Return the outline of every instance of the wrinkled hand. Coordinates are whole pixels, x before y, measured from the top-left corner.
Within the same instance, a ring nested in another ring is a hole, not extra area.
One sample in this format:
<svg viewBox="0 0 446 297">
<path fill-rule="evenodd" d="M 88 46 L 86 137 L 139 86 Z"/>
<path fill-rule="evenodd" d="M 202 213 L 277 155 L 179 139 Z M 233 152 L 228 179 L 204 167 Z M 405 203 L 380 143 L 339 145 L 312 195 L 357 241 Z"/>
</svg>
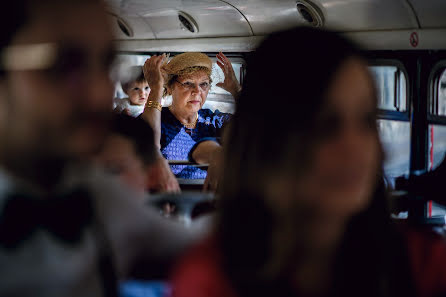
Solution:
<svg viewBox="0 0 446 297">
<path fill-rule="evenodd" d="M 180 187 L 177 180 L 175 176 L 172 172 L 169 165 L 167 160 L 163 157 L 158 157 L 153 164 L 149 179 L 150 183 L 150 189 L 159 191 L 160 192 L 170 192 L 177 193 L 181 192 Z"/>
<path fill-rule="evenodd" d="M 216 150 L 215 151 L 210 160 L 206 178 L 204 182 L 203 189 L 204 192 L 215 192 L 217 189 L 218 185 L 221 175 L 222 156 L 222 152 L 221 148 Z"/>
<path fill-rule="evenodd" d="M 143 67 L 143 71 L 145 78 L 149 85 L 150 89 L 162 89 L 167 81 L 167 74 L 162 68 L 167 62 L 167 58 L 166 54 L 158 56 L 153 56 L 146 60 Z"/>
<path fill-rule="evenodd" d="M 227 91 L 233 95 L 233 97 L 237 97 L 237 96 L 241 89 L 241 87 L 236 77 L 234 70 L 230 61 L 230 60 L 221 52 L 217 54 L 217 65 L 221 68 L 223 72 L 225 77 L 224 81 L 216 84 L 216 86 L 217 86 Z"/>
</svg>

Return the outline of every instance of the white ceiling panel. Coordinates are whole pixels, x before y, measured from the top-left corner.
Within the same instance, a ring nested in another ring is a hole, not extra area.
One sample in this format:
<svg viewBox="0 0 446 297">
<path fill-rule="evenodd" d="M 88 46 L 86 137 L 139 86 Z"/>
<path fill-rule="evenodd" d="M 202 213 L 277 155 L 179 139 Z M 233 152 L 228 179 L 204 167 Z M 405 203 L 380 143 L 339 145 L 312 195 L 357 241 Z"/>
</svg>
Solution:
<svg viewBox="0 0 446 297">
<path fill-rule="evenodd" d="M 363 31 L 386 30 L 413 29 L 418 28 L 416 16 L 408 3 L 404 0 L 319 0 L 318 2 L 323 6 L 323 10 L 326 17 L 326 26 L 330 28 L 334 28 L 341 31 Z"/>
<path fill-rule="evenodd" d="M 236 9 L 232 6 L 218 0 L 153 0 L 149 1 L 139 0 L 107 0 L 111 7 L 112 11 L 124 18 L 129 17 L 139 17 L 143 20 L 145 24 L 140 24 L 134 28 L 135 35 L 135 39 L 143 38 L 146 30 L 152 31 L 156 39 L 184 38 L 221 37 L 251 36 L 252 32 L 250 27 L 244 16 Z M 184 12 L 191 16 L 197 24 L 199 31 L 196 33 L 192 33 L 182 28 L 177 15 L 180 11 Z"/>
<path fill-rule="evenodd" d="M 259 36 L 306 23 L 296 9 L 296 0 L 106 0 L 110 6 L 112 12 L 120 16 L 132 29 L 134 33 L 133 39 L 143 40 L 164 39 L 210 38 Z M 405 30 L 439 28 L 446 28 L 446 0 L 312 0 L 322 13 L 327 28 L 345 32 L 355 32 Z M 193 17 L 198 26 L 198 33 L 192 33 L 184 29 L 180 24 L 178 17 L 180 10 Z M 119 28 L 116 25 L 117 39 L 130 39 L 119 32 Z"/>
<path fill-rule="evenodd" d="M 264 35 L 276 31 L 304 24 L 305 23 L 298 13 L 295 0 L 229 0 L 226 1 L 238 9 L 246 17 L 250 24 L 255 35 Z"/>
<path fill-rule="evenodd" d="M 112 20 L 112 24 L 115 36 L 115 38 L 120 39 L 132 39 L 137 37 L 139 39 L 154 39 L 155 35 L 152 30 L 149 26 L 140 16 L 134 15 L 126 15 L 117 17 L 116 13 L 112 12 L 111 14 Z M 127 24 L 134 36 L 132 37 L 125 35 L 119 27 L 118 22 L 118 17 L 122 21 Z"/>
<path fill-rule="evenodd" d="M 324 16 L 326 27 L 342 31 L 360 31 L 377 30 L 418 28 L 418 24 L 415 16 L 409 4 L 404 0 L 314 0 L 313 3 L 320 8 Z M 296 0 L 228 0 L 228 2 L 235 6 L 246 16 L 252 27 L 255 35 L 260 35 L 274 31 L 298 25 L 303 23 L 296 8 Z"/>
<path fill-rule="evenodd" d="M 446 27 L 446 0 L 408 0 L 412 5 L 417 13 L 418 18 L 420 22 L 422 28 L 442 28 Z"/>
</svg>

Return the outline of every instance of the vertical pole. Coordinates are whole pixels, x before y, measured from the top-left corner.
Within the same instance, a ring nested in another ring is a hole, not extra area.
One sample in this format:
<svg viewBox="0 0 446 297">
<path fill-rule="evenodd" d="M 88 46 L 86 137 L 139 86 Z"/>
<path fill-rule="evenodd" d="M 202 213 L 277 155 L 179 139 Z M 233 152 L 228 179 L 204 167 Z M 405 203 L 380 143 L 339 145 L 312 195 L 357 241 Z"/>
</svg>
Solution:
<svg viewBox="0 0 446 297">
<path fill-rule="evenodd" d="M 428 83 L 426 79 L 429 75 L 428 63 L 424 63 L 423 59 L 423 55 L 419 55 L 416 59 L 416 65 L 413 70 L 411 89 L 412 97 L 412 107 L 411 122 L 412 126 L 411 137 L 410 175 L 418 175 L 426 172 L 428 167 L 427 153 L 428 145 L 428 123 L 427 119 L 428 109 L 428 102 L 427 98 L 428 90 Z M 422 197 L 414 196 L 411 198 L 409 212 L 409 219 L 411 220 L 420 222 L 426 220 L 428 208 Z"/>
</svg>

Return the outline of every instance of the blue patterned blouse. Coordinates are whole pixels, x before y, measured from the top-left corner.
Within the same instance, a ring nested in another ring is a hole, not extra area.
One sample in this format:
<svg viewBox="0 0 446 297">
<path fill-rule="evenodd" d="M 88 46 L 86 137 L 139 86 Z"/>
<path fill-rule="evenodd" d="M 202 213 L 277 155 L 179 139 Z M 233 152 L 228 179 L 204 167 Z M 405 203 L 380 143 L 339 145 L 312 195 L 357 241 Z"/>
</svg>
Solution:
<svg viewBox="0 0 446 297">
<path fill-rule="evenodd" d="M 223 113 L 217 110 L 213 112 L 209 109 L 203 109 L 199 110 L 197 123 L 195 129 L 188 129 L 177 120 L 167 107 L 162 109 L 161 120 L 161 151 L 164 157 L 168 160 L 186 160 L 193 161 L 191 157 L 193 151 L 199 143 L 208 140 L 213 140 L 219 142 L 222 135 L 222 130 L 231 118 L 231 114 Z M 194 179 L 205 179 L 207 171 L 196 167 L 183 165 L 171 165 L 171 169 L 177 178 Z"/>
</svg>

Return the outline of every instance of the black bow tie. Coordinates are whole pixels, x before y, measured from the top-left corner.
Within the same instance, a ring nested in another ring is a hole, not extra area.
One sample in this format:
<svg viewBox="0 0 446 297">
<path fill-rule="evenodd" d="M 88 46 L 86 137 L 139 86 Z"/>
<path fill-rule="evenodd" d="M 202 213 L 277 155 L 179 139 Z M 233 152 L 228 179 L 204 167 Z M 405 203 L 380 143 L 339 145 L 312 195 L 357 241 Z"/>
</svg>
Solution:
<svg viewBox="0 0 446 297">
<path fill-rule="evenodd" d="M 11 194 L 6 200 L 3 210 L 0 214 L 0 246 L 9 249 L 14 248 L 31 236 L 37 229 L 46 230 L 56 238 L 61 241 L 73 244 L 77 242 L 81 239 L 84 228 L 91 222 L 93 215 L 93 208 L 91 199 L 87 191 L 83 189 L 76 189 L 68 194 L 39 198 L 23 194 Z"/>
</svg>

